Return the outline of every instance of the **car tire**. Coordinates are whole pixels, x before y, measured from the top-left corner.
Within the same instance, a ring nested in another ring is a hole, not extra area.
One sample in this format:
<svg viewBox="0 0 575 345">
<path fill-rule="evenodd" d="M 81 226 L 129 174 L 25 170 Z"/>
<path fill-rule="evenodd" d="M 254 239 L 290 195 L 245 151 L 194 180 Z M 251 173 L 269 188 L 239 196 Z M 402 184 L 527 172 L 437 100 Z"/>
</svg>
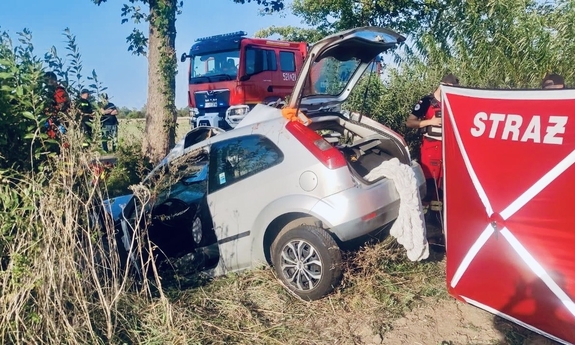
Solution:
<svg viewBox="0 0 575 345">
<path fill-rule="evenodd" d="M 190 228 L 192 238 L 195 248 L 200 247 L 204 242 L 204 234 L 203 225 L 199 212 L 196 212 L 195 216 L 192 218 L 191 225 L 191 230 Z"/>
<path fill-rule="evenodd" d="M 282 284 L 296 295 L 305 300 L 317 300 L 330 293 L 340 282 L 342 275 L 342 261 L 341 250 L 328 232 L 321 228 L 309 225 L 301 225 L 294 228 L 287 228 L 281 231 L 271 245 L 271 256 L 274 269 Z"/>
</svg>

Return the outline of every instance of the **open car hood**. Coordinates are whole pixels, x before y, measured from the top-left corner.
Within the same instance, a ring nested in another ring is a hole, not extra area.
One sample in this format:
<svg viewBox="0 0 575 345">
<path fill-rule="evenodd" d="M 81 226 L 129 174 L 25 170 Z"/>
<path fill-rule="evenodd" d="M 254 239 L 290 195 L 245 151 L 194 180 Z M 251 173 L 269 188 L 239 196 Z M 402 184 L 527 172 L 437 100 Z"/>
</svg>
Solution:
<svg viewBox="0 0 575 345">
<path fill-rule="evenodd" d="M 379 54 L 394 48 L 400 43 L 406 41 L 404 37 L 388 29 L 377 27 L 360 27 L 334 34 L 323 39 L 314 44 L 310 51 L 291 95 L 289 104 L 289 108 L 297 108 L 306 113 L 326 109 L 332 109 L 344 102 L 367 68 Z"/>
</svg>

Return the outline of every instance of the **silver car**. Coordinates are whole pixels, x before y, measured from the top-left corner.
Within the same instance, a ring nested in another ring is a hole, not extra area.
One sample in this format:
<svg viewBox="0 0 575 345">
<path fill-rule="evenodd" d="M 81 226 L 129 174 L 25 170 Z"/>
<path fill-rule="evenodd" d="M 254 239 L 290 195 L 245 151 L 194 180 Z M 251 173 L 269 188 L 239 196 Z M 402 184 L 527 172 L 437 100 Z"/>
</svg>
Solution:
<svg viewBox="0 0 575 345">
<path fill-rule="evenodd" d="M 325 38 L 311 48 L 286 109 L 279 109 L 263 104 L 258 105 L 231 131 L 217 133 L 197 142 L 182 146 L 151 173 L 148 182 L 161 171 L 179 172 L 175 181 L 183 181 L 176 187 L 164 188 L 164 197 L 156 198 L 158 204 L 150 207 L 164 211 L 151 214 L 164 214 L 163 219 L 175 219 L 165 215 L 172 206 L 180 216 L 186 209 L 185 189 L 194 186 L 193 211 L 175 232 L 190 233 L 189 240 L 177 241 L 182 255 L 181 244 L 190 241 L 189 248 L 197 253 L 207 246 L 216 247 L 217 258 L 212 265 L 202 267 L 211 277 L 267 264 L 272 265 L 279 278 L 286 287 L 301 298 L 310 300 L 319 299 L 332 291 L 342 277 L 341 246 L 349 241 L 362 238 L 389 225 L 397 218 L 400 200 L 393 182 L 383 177 L 369 182 L 363 177 L 384 161 L 395 158 L 414 169 L 420 192 L 424 193 L 424 179 L 420 166 L 411 159 L 407 146 L 402 137 L 388 128 L 364 116 L 343 113 L 339 109 L 372 61 L 381 53 L 393 48 L 405 38 L 385 28 L 363 27 L 342 32 Z M 185 165 L 190 162 L 192 178 L 187 178 Z M 160 225 L 155 234 L 167 234 Z M 174 234 L 172 223 L 169 237 Z M 202 188 L 195 185 L 200 179 Z M 202 171 L 206 179 L 199 178 Z M 202 239 L 214 239 L 207 243 Z"/>
</svg>

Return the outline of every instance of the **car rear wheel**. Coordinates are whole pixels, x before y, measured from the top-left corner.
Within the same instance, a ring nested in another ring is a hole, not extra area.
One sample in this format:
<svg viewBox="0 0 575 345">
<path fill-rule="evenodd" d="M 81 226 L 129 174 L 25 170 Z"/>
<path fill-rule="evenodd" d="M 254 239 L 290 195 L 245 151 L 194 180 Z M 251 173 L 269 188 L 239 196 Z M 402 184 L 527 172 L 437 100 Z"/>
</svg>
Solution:
<svg viewBox="0 0 575 345">
<path fill-rule="evenodd" d="M 327 231 L 315 226 L 301 225 L 295 228 L 282 230 L 273 243 L 271 249 L 272 260 L 275 272 L 283 284 L 291 291 L 301 298 L 307 300 L 317 300 L 332 292 L 342 278 L 342 261 L 341 252 L 337 244 Z"/>
</svg>

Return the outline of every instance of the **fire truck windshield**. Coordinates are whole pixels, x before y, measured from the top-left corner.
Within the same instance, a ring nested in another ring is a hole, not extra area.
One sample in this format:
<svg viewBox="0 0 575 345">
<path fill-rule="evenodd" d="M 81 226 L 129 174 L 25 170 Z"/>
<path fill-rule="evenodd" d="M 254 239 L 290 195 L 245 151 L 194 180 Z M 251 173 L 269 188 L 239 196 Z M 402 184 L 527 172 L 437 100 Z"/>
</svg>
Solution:
<svg viewBox="0 0 575 345">
<path fill-rule="evenodd" d="M 235 80 L 237 76 L 237 72 L 239 65 L 239 50 L 229 50 L 210 53 L 203 53 L 198 55 L 194 55 L 191 64 L 191 68 L 190 83 L 194 84 L 226 80 Z"/>
</svg>

